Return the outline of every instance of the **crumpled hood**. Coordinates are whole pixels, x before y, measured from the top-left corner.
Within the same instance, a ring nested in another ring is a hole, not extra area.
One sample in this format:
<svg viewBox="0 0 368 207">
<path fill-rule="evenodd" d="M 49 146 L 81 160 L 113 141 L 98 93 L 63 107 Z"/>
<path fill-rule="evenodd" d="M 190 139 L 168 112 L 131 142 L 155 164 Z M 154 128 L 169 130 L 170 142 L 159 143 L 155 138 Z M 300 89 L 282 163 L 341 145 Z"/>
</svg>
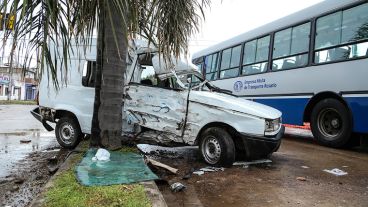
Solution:
<svg viewBox="0 0 368 207">
<path fill-rule="evenodd" d="M 263 118 L 271 119 L 275 119 L 281 117 L 282 113 L 278 110 L 268 106 L 244 99 L 244 98 L 232 96 L 227 94 L 215 92 L 203 91 L 191 91 L 189 99 L 191 101 L 214 106 L 221 108 L 227 109 L 240 112 L 251 115 Z"/>
</svg>

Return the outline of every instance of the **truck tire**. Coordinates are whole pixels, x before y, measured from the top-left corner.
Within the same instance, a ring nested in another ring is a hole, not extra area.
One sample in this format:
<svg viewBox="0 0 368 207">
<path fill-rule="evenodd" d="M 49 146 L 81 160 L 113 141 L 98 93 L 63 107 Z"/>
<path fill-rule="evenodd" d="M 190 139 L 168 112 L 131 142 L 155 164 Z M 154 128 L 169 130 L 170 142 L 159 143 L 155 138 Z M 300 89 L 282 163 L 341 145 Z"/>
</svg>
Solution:
<svg viewBox="0 0 368 207">
<path fill-rule="evenodd" d="M 204 161 L 208 164 L 214 166 L 223 166 L 227 167 L 232 165 L 235 160 L 235 147 L 234 142 L 231 136 L 227 131 L 222 128 L 212 127 L 207 129 L 201 134 L 200 149 L 201 155 Z"/>
<path fill-rule="evenodd" d="M 82 137 L 82 133 L 78 123 L 77 122 L 74 118 L 70 117 L 61 117 L 56 124 L 55 132 L 56 138 L 58 142 L 63 148 L 72 149 L 76 147 L 79 143 Z"/>
<path fill-rule="evenodd" d="M 311 116 L 311 129 L 314 136 L 318 143 L 322 145 L 330 147 L 339 148 L 344 147 L 348 143 L 350 138 L 352 134 L 352 128 L 353 126 L 352 121 L 352 117 L 348 108 L 344 106 L 341 102 L 335 99 L 329 98 L 321 101 L 316 104 L 312 111 Z"/>
</svg>

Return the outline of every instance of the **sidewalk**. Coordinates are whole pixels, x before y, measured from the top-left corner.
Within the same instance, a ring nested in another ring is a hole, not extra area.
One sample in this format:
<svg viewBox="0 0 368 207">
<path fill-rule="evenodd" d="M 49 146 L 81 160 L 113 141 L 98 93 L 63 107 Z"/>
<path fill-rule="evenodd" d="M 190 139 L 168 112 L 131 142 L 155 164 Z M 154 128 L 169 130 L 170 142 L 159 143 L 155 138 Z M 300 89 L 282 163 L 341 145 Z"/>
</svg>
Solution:
<svg viewBox="0 0 368 207">
<path fill-rule="evenodd" d="M 165 201 L 162 195 L 154 181 L 144 182 L 138 184 L 128 185 L 119 185 L 96 187 L 86 187 L 79 184 L 75 178 L 74 167 L 82 158 L 84 153 L 87 149 L 87 143 L 81 143 L 61 165 L 59 169 L 55 174 L 48 182 L 45 186 L 42 193 L 29 205 L 33 207 L 46 206 L 69 206 L 73 205 L 84 206 L 117 206 L 121 205 L 126 206 L 142 206 L 165 207 L 167 206 Z"/>
</svg>

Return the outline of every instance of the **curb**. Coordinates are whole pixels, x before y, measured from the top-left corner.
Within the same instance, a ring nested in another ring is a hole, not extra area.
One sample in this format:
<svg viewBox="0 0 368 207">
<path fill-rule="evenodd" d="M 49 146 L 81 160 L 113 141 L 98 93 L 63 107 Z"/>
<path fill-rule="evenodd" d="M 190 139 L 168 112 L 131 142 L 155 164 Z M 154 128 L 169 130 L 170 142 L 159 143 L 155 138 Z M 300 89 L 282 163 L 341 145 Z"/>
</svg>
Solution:
<svg viewBox="0 0 368 207">
<path fill-rule="evenodd" d="M 139 183 L 142 184 L 144 186 L 146 194 L 149 200 L 151 201 L 152 207 L 167 207 L 167 204 L 163 196 L 159 190 L 158 187 L 154 181 L 145 181 L 147 182 L 143 182 Z"/>
<path fill-rule="evenodd" d="M 61 165 L 58 171 L 51 177 L 42 190 L 42 192 L 33 200 L 29 206 L 34 207 L 41 207 L 42 205 L 45 201 L 45 197 L 44 193 L 50 188 L 52 187 L 57 176 L 59 175 L 70 168 L 72 158 L 76 156 L 78 154 L 76 153 L 72 153 Z"/>
</svg>

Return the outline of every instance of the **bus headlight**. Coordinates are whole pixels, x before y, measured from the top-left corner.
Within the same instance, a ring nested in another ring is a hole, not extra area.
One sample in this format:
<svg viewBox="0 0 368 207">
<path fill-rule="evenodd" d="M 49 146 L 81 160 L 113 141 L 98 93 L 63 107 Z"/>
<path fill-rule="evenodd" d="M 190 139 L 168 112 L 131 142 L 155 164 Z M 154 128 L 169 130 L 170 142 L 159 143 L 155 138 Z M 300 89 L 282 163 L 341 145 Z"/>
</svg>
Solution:
<svg viewBox="0 0 368 207">
<path fill-rule="evenodd" d="M 275 132 L 276 131 L 280 128 L 281 124 L 281 119 L 279 118 L 271 120 L 270 119 L 266 119 L 265 122 L 265 133 Z"/>
</svg>

